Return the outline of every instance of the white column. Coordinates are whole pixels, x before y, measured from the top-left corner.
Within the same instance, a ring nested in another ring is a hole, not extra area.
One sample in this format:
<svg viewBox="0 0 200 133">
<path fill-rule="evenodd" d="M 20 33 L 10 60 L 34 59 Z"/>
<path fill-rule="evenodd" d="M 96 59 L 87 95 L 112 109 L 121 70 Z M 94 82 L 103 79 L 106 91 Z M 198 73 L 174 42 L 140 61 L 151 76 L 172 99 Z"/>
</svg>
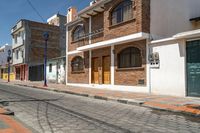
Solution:
<svg viewBox="0 0 200 133">
<path fill-rule="evenodd" d="M 115 56 L 114 49 L 114 45 L 112 45 L 111 48 L 111 85 L 114 85 L 114 76 L 115 68 L 114 64 Z"/>
<path fill-rule="evenodd" d="M 91 62 L 92 58 L 92 50 L 89 50 L 89 84 L 91 84 L 92 77 L 91 79 L 92 75 L 92 71 L 91 68 L 92 60 Z M 89 44 L 93 43 L 92 42 L 91 39 L 92 25 L 92 19 L 90 15 L 89 20 Z"/>
<path fill-rule="evenodd" d="M 65 75 L 66 85 L 68 84 L 68 26 L 66 26 L 66 67 L 65 65 L 66 69 L 65 68 L 66 72 L 65 74 L 67 75 Z"/>
<path fill-rule="evenodd" d="M 150 43 L 150 40 L 148 39 L 146 39 L 146 78 L 147 82 L 146 80 L 147 84 L 146 87 L 147 85 L 147 89 L 149 89 L 149 93 L 151 93 L 152 92 L 151 87 L 151 70 L 149 61 L 148 57 L 149 59 L 150 48 L 152 47 L 149 47 Z"/>
<path fill-rule="evenodd" d="M 89 84 L 91 84 L 91 83 L 92 77 L 91 79 L 92 75 L 91 62 L 92 55 L 92 51 L 90 49 L 89 52 Z"/>
</svg>

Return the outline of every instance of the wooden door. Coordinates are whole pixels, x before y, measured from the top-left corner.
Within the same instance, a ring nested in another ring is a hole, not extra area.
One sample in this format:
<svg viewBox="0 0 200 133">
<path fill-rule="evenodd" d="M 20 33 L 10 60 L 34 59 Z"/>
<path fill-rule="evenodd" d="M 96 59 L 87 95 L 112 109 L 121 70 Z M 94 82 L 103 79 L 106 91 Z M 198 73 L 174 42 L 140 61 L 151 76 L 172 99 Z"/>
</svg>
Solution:
<svg viewBox="0 0 200 133">
<path fill-rule="evenodd" d="M 97 84 L 99 84 L 99 68 L 100 62 L 99 58 L 93 58 L 92 61 L 92 83 Z"/>
<path fill-rule="evenodd" d="M 103 71 L 102 72 L 103 78 L 102 76 L 103 82 L 103 84 L 110 84 L 111 83 L 110 79 L 111 81 L 110 70 L 110 65 L 111 63 L 110 56 L 104 56 L 103 58 L 102 65 Z"/>
</svg>

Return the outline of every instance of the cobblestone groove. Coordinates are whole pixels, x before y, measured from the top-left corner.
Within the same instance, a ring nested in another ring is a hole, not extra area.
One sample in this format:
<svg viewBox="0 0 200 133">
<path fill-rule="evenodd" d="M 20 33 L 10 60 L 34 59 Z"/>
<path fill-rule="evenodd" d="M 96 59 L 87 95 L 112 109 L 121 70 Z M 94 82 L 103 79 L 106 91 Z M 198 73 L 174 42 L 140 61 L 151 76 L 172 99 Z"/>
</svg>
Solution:
<svg viewBox="0 0 200 133">
<path fill-rule="evenodd" d="M 200 118 L 185 116 L 167 112 L 163 112 L 154 110 L 147 108 L 122 104 L 109 101 L 97 100 L 88 98 L 65 94 L 40 90 L 36 90 L 31 88 L 19 87 L 0 85 L 0 98 L 3 101 L 8 101 L 10 106 L 6 107 L 15 112 L 16 117 L 40 133 L 82 133 L 86 132 L 97 133 L 126 133 L 130 132 L 147 133 L 167 133 L 200 133 Z"/>
</svg>

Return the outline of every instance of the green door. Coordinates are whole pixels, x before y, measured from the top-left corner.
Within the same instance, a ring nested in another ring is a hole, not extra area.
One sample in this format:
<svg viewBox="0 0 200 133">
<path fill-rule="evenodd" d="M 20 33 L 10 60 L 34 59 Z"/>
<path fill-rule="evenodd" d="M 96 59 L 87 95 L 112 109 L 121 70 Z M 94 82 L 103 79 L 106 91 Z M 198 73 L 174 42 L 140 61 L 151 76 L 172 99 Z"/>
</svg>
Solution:
<svg viewBox="0 0 200 133">
<path fill-rule="evenodd" d="M 187 52 L 187 90 L 188 96 L 196 97 L 200 97 L 200 40 L 196 40 L 198 41 L 193 41 L 187 42 L 186 50 Z"/>
</svg>

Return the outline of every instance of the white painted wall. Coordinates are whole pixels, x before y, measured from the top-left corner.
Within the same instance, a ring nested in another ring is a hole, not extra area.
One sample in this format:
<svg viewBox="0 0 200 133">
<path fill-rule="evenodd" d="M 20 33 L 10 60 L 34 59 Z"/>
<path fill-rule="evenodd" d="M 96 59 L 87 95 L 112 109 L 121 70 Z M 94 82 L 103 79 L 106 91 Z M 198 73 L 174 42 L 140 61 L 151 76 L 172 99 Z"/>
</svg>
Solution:
<svg viewBox="0 0 200 133">
<path fill-rule="evenodd" d="M 185 62 L 186 55 L 185 50 L 185 42 L 184 40 L 181 40 L 177 41 L 167 41 L 167 42 L 150 45 L 150 51 L 153 52 L 157 52 L 159 53 L 160 61 L 160 68 L 152 68 L 150 69 L 151 77 L 151 87 L 152 93 L 159 94 L 168 95 L 179 96 L 184 97 L 186 94 L 186 89 Z"/>
<path fill-rule="evenodd" d="M 13 49 L 13 65 L 24 63 L 25 51 L 25 45 L 23 45 L 15 49 Z M 18 59 L 17 56 L 17 50 L 18 52 Z"/>
<path fill-rule="evenodd" d="M 4 65 L 7 64 L 8 50 L 11 50 L 12 52 L 12 46 L 11 46 L 7 44 L 3 45 L 5 46 L 0 47 L 0 65 Z M 11 55 L 12 57 L 12 54 Z"/>
<path fill-rule="evenodd" d="M 151 33 L 153 37 L 153 39 L 163 38 L 170 37 L 180 32 L 182 32 L 192 30 L 199 28 L 200 28 L 200 23 L 199 25 L 193 24 L 188 20 L 195 17 L 200 17 L 200 7 L 199 9 L 200 4 L 200 0 L 151 0 Z"/>
<path fill-rule="evenodd" d="M 65 67 L 63 59 L 59 59 L 57 60 L 48 61 L 47 64 L 47 80 L 49 81 L 61 83 L 65 83 Z M 49 68 L 50 64 L 52 64 L 52 70 L 50 73 Z"/>
<path fill-rule="evenodd" d="M 56 82 L 57 80 L 57 65 L 55 61 L 51 61 L 50 63 L 48 60 L 47 67 L 47 80 L 51 81 L 49 80 L 54 81 Z M 52 64 L 52 72 L 49 71 L 49 65 Z"/>
</svg>

